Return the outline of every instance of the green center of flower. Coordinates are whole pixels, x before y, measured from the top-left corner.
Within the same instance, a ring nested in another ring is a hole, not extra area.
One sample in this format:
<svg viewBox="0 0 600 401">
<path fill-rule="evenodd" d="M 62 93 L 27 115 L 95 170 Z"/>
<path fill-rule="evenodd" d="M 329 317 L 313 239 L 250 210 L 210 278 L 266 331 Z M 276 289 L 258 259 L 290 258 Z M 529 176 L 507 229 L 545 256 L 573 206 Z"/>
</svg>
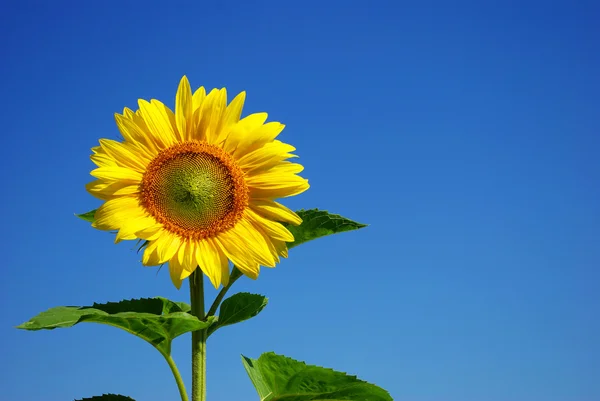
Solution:
<svg viewBox="0 0 600 401">
<path fill-rule="evenodd" d="M 141 190 L 141 200 L 147 211 L 169 230 L 186 238 L 200 239 L 215 235 L 233 226 L 241 217 L 248 202 L 248 191 L 241 171 L 232 158 L 221 149 L 205 143 L 188 142 L 176 145 L 161 152 L 149 165 L 142 181 Z"/>
<path fill-rule="evenodd" d="M 221 219 L 233 208 L 234 184 L 226 167 L 216 158 L 209 155 L 194 153 L 183 153 L 167 161 L 161 166 L 160 177 L 157 183 L 156 201 L 165 215 L 171 220 L 179 223 L 181 227 L 193 229 L 204 228 L 209 226 L 211 222 Z"/>
</svg>

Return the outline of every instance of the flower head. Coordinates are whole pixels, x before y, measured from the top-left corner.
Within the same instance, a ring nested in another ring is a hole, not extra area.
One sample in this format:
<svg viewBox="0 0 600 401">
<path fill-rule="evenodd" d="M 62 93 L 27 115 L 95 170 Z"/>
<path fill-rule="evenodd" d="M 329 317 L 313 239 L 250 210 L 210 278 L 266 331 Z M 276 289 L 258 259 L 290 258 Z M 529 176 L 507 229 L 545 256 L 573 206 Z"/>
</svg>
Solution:
<svg viewBox="0 0 600 401">
<path fill-rule="evenodd" d="M 274 200 L 299 194 L 309 188 L 307 180 L 297 175 L 304 168 L 299 164 L 289 162 L 295 148 L 275 139 L 285 126 L 277 122 L 266 123 L 267 113 L 256 113 L 240 119 L 245 93 L 240 93 L 227 106 L 226 89 L 213 89 L 208 95 L 202 86 L 192 94 L 188 80 L 184 75 L 178 88 L 174 113 L 158 100 L 139 100 L 139 109 L 135 111 L 125 108 L 122 114 L 115 114 L 117 125 L 124 138 L 123 142 L 100 139 L 100 146 L 93 148 L 92 160 L 98 167 L 90 173 L 97 179 L 85 186 L 91 194 L 105 201 L 95 214 L 94 227 L 103 230 L 118 230 L 115 241 L 140 239 L 148 241 L 142 258 L 143 265 L 158 265 L 168 263 L 172 281 L 178 287 L 198 266 L 216 288 L 229 282 L 229 260 L 248 277 L 257 278 L 261 266 L 274 267 L 281 257 L 287 257 L 287 243 L 295 239 L 281 223 L 299 224 L 301 220 L 295 213 Z"/>
</svg>

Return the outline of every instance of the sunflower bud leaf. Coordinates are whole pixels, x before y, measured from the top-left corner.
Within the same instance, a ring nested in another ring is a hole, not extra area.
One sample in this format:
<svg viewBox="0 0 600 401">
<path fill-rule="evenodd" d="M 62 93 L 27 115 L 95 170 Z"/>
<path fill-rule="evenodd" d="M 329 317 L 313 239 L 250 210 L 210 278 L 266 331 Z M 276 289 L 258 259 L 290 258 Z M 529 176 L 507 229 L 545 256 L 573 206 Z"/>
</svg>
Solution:
<svg viewBox="0 0 600 401">
<path fill-rule="evenodd" d="M 85 213 L 79 214 L 75 214 L 75 216 L 90 223 L 93 223 L 95 220 L 95 214 L 97 210 L 98 209 L 94 209 Z"/>
<path fill-rule="evenodd" d="M 224 300 L 220 307 L 220 311 L 217 322 L 208 328 L 208 336 L 221 327 L 241 322 L 249 319 L 255 316 L 262 311 L 268 302 L 268 298 L 262 295 L 247 293 L 237 293 Z"/>
<path fill-rule="evenodd" d="M 284 224 L 289 231 L 293 234 L 295 241 L 287 244 L 289 249 L 301 244 L 321 237 L 343 232 L 355 230 L 366 227 L 367 225 L 356 222 L 336 214 L 332 214 L 326 211 L 317 209 L 312 209 L 306 210 L 302 209 L 295 212 L 303 220 L 301 224 L 297 226 L 289 224 Z"/>
<path fill-rule="evenodd" d="M 242 356 L 242 362 L 262 401 L 305 400 L 337 400 L 360 401 L 394 401 L 389 393 L 383 389 L 373 384 L 361 380 L 356 377 L 330 369 L 306 364 L 284 356 L 270 352 L 262 354 L 257 360 Z"/>
<path fill-rule="evenodd" d="M 16 328 L 33 331 L 45 329 L 51 330 L 57 328 L 71 327 L 79 323 L 85 322 L 106 324 L 122 329 L 147 341 L 164 355 L 170 354 L 172 340 L 185 333 L 206 328 L 212 324 L 214 320 L 201 321 L 196 317 L 189 313 L 190 306 L 181 302 L 174 302 L 161 297 L 128 300 L 99 304 L 95 303 L 91 306 L 80 307 L 72 306 L 62 306 L 53 308 L 41 313 Z"/>
</svg>

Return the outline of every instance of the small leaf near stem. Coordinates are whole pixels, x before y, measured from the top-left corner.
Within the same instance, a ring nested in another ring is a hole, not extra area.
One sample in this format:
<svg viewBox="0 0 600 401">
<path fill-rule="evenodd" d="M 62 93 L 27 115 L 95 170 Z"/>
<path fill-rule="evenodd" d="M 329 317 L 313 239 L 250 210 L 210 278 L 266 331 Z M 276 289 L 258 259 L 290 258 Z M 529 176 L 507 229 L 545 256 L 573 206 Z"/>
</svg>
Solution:
<svg viewBox="0 0 600 401">
<path fill-rule="evenodd" d="M 219 316 L 216 322 L 207 329 L 209 338 L 218 328 L 242 322 L 255 316 L 261 312 L 268 303 L 268 299 L 264 295 L 245 293 L 237 293 L 226 299 L 222 303 L 220 307 Z"/>
</svg>

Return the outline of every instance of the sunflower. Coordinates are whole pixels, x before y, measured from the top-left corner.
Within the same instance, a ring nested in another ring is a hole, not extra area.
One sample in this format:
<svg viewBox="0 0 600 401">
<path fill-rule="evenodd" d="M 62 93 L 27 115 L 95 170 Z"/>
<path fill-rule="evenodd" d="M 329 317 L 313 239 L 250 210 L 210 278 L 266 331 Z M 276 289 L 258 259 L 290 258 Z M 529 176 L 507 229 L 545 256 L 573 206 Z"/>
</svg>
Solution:
<svg viewBox="0 0 600 401">
<path fill-rule="evenodd" d="M 278 203 L 274 199 L 296 195 L 308 189 L 308 181 L 297 175 L 304 167 L 286 160 L 293 157 L 294 147 L 275 139 L 285 126 L 279 122 L 266 122 L 267 113 L 256 113 L 240 119 L 246 92 L 239 93 L 227 106 L 226 89 L 214 89 L 207 94 L 202 86 L 192 94 L 188 79 L 184 76 L 179 84 L 173 112 L 158 100 L 138 100 L 139 109 L 135 111 L 125 108 L 122 114 L 115 114 L 116 122 L 124 141 L 100 139 L 100 146 L 93 148 L 92 160 L 98 167 L 90 173 L 97 179 L 86 186 L 89 193 L 105 201 L 96 211 L 93 226 L 101 230 L 117 230 L 115 242 L 139 239 L 147 241 L 142 260 L 143 265 L 152 266 L 168 263 L 171 279 L 176 287 L 180 288 L 182 281 L 199 267 L 216 288 L 229 282 L 229 260 L 245 275 L 256 280 L 261 266 L 274 267 L 282 257 L 287 257 L 287 243 L 294 240 L 293 235 L 280 223 L 301 224 L 301 219 L 293 211 Z"/>
</svg>

